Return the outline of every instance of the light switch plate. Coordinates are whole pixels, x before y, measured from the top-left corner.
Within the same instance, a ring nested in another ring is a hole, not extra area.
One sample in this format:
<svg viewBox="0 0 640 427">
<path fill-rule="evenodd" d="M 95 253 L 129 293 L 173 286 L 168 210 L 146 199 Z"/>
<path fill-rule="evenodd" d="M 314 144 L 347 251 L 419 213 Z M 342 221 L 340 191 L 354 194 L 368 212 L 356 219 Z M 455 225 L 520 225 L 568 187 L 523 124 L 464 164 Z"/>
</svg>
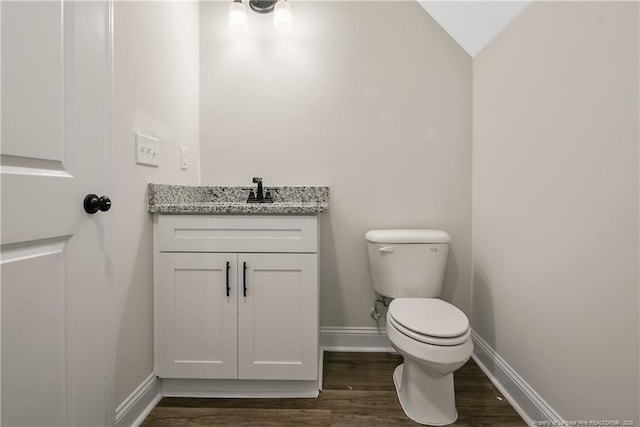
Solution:
<svg viewBox="0 0 640 427">
<path fill-rule="evenodd" d="M 158 167 L 160 159 L 159 146 L 159 139 L 154 137 L 136 132 L 136 164 Z"/>
<path fill-rule="evenodd" d="M 180 164 L 181 170 L 187 170 L 188 168 L 188 156 L 187 151 L 188 151 L 186 147 L 182 146 L 181 148 L 180 146 Z"/>
</svg>

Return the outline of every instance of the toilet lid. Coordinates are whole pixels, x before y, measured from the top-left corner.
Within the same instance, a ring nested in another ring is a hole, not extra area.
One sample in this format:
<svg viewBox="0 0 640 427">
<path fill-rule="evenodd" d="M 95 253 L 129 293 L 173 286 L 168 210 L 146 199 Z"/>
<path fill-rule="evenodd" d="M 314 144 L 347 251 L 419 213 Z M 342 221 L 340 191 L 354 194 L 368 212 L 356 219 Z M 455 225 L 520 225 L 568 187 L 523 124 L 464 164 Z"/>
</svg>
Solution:
<svg viewBox="0 0 640 427">
<path fill-rule="evenodd" d="M 392 316 L 387 315 L 387 328 L 393 328 L 412 339 L 428 344 L 438 346 L 455 346 L 463 344 L 469 340 L 471 332 L 470 327 L 465 334 L 451 338 L 442 338 L 425 335 L 416 333 L 400 325 L 394 320 Z"/>
<path fill-rule="evenodd" d="M 433 298 L 397 298 L 391 302 L 388 313 L 396 323 L 417 334 L 441 338 L 451 338 L 460 336 L 468 332 L 469 328 L 469 323 L 465 314 L 460 310 L 454 306 L 444 301 Z"/>
</svg>

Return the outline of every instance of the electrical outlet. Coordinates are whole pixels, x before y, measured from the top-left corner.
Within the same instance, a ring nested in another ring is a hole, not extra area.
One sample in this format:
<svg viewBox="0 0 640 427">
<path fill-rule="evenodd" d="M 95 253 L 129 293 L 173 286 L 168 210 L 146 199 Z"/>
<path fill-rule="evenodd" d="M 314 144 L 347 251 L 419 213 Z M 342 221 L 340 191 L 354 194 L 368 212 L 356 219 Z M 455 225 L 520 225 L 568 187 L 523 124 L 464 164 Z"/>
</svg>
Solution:
<svg viewBox="0 0 640 427">
<path fill-rule="evenodd" d="M 159 146 L 159 140 L 160 139 L 139 133 L 136 133 L 135 142 L 136 140 L 136 164 L 158 167 L 160 159 Z"/>
<path fill-rule="evenodd" d="M 180 167 L 183 171 L 188 169 L 188 158 L 187 151 L 188 151 L 186 147 L 182 146 L 181 148 L 180 146 Z"/>
</svg>

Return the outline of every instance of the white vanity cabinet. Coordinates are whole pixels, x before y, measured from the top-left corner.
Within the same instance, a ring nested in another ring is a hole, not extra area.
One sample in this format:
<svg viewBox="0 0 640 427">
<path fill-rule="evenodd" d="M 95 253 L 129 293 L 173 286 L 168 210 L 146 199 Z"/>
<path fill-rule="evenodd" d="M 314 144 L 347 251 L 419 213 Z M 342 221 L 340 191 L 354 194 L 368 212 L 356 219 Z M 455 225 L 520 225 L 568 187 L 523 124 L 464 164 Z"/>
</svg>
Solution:
<svg viewBox="0 0 640 427">
<path fill-rule="evenodd" d="M 318 216 L 154 215 L 154 242 L 155 364 L 156 374 L 163 379 L 254 380 L 237 384 L 209 382 L 210 389 L 198 382 L 199 393 L 227 389 L 242 390 L 242 385 L 255 388 L 258 380 L 318 382 Z M 184 389 L 191 386 L 183 383 L 176 387 Z"/>
</svg>

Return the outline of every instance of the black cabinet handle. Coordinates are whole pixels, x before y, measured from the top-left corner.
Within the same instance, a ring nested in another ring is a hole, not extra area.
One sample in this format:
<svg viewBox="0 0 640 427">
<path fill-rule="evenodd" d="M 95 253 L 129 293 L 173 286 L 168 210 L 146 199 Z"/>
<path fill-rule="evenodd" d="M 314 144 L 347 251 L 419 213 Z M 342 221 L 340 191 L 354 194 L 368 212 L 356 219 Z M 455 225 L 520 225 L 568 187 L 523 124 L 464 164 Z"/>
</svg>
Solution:
<svg viewBox="0 0 640 427">
<path fill-rule="evenodd" d="M 246 273 L 247 269 L 247 263 L 245 262 L 243 262 L 243 293 L 245 298 L 247 295 Z"/>
<path fill-rule="evenodd" d="M 228 260 L 226 263 L 226 296 L 229 297 L 230 295 L 229 275 L 230 271 L 230 264 Z"/>
</svg>

